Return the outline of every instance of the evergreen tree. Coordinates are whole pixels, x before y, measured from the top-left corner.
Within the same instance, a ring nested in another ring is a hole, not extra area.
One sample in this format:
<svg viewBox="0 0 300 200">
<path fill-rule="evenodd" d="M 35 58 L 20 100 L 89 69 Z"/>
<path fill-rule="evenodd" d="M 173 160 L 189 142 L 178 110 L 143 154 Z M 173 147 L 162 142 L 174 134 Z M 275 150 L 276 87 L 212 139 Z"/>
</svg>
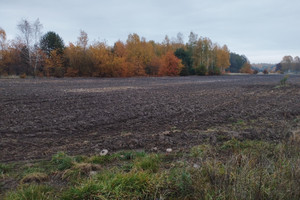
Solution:
<svg viewBox="0 0 300 200">
<path fill-rule="evenodd" d="M 62 54 L 65 47 L 64 48 L 64 43 L 62 39 L 57 33 L 50 31 L 51 32 L 47 32 L 44 36 L 42 36 L 40 43 L 41 49 L 45 52 L 47 56 L 50 56 L 52 50 L 57 50 L 58 53 Z"/>
</svg>

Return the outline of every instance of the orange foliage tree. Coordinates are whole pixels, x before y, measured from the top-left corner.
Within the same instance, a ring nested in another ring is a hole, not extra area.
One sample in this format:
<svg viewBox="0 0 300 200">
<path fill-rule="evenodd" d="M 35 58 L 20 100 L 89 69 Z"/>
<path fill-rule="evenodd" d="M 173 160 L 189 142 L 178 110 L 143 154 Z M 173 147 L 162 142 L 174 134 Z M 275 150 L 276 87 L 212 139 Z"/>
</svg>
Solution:
<svg viewBox="0 0 300 200">
<path fill-rule="evenodd" d="M 172 51 L 168 51 L 163 57 L 162 55 L 161 61 L 161 65 L 159 69 L 159 73 L 157 73 L 161 76 L 178 76 L 180 72 L 183 67 L 183 66 L 180 59 L 177 58 Z"/>
<path fill-rule="evenodd" d="M 115 65 L 119 66 L 121 70 L 121 74 L 119 75 L 122 77 L 126 77 L 133 76 L 134 74 L 132 69 L 130 69 L 131 66 L 128 61 L 127 56 L 128 56 L 128 52 L 126 48 L 126 45 L 122 42 L 121 41 L 117 41 L 114 45 L 114 46 L 112 50 L 113 54 L 113 59 L 114 65 Z"/>
<path fill-rule="evenodd" d="M 65 72 L 64 65 L 64 60 L 62 55 L 59 51 L 58 49 L 51 51 L 49 56 L 45 59 L 45 70 L 46 76 L 50 76 L 63 77 Z"/>
</svg>

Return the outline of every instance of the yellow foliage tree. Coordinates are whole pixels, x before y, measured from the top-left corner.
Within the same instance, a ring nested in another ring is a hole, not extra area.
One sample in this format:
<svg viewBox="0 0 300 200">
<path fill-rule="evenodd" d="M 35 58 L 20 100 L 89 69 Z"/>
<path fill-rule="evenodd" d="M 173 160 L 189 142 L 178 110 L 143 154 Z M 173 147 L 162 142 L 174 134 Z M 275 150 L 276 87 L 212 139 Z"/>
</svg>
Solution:
<svg viewBox="0 0 300 200">
<path fill-rule="evenodd" d="M 224 73 L 226 68 L 227 69 L 230 65 L 230 53 L 226 45 L 225 45 L 221 48 L 217 48 L 216 55 L 216 67 L 218 67 L 220 69 L 221 73 Z"/>
<path fill-rule="evenodd" d="M 246 62 L 242 67 L 240 70 L 241 73 L 244 73 L 253 74 L 253 69 L 252 71 L 251 66 L 249 62 Z"/>
</svg>

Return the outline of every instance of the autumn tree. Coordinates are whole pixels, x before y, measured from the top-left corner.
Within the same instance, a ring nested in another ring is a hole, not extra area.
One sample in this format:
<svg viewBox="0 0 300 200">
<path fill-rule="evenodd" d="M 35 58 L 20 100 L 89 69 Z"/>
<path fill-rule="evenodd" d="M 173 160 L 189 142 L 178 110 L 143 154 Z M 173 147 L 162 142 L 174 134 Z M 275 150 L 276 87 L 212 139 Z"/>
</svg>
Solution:
<svg viewBox="0 0 300 200">
<path fill-rule="evenodd" d="M 167 55 L 162 56 L 161 61 L 161 65 L 159 69 L 159 75 L 162 76 L 178 76 L 183 66 L 180 59 L 177 58 L 172 51 L 170 51 L 165 54 Z"/>
<path fill-rule="evenodd" d="M 24 52 L 24 45 L 22 41 L 18 39 L 14 40 L 9 41 L 11 42 L 4 42 L 4 49 L 2 52 L 2 59 L 0 59 L 0 67 L 1 65 L 0 73 L 6 75 L 19 75 L 25 73 L 31 73 L 31 72 L 25 63 L 24 57 L 22 56 Z"/>
<path fill-rule="evenodd" d="M 207 74 L 207 67 L 206 69 L 205 65 L 201 64 L 195 68 L 195 74 L 198 75 L 203 76 Z"/>
<path fill-rule="evenodd" d="M 57 34 L 54 32 L 50 31 L 43 35 L 40 41 L 40 46 L 43 53 L 44 58 L 45 62 L 44 63 L 44 67 L 43 71 L 44 71 L 46 76 L 50 76 L 63 77 L 66 70 L 65 71 L 64 62 L 64 57 L 63 52 L 65 47 L 62 38 Z"/>
<path fill-rule="evenodd" d="M 289 64 L 293 63 L 293 57 L 289 55 L 288 56 L 284 56 L 282 59 L 281 63 L 285 63 Z"/>
<path fill-rule="evenodd" d="M 65 73 L 64 63 L 63 54 L 58 50 L 60 49 L 56 49 L 51 51 L 49 56 L 46 58 L 45 63 L 45 68 L 44 70 L 47 76 L 63 77 Z"/>
<path fill-rule="evenodd" d="M 216 51 L 216 67 L 218 67 L 221 71 L 223 73 L 225 72 L 225 68 L 226 70 L 230 65 L 230 53 L 227 46 L 225 45 L 221 48 L 218 47 Z"/>
<path fill-rule="evenodd" d="M 172 50 L 175 51 L 177 49 L 183 48 L 185 47 L 184 43 L 184 39 L 182 38 L 184 38 L 183 34 L 179 32 L 176 37 L 177 38 L 172 38 L 171 42 Z"/>
<path fill-rule="evenodd" d="M 281 62 L 278 64 L 277 65 L 277 69 L 276 69 L 277 71 L 286 72 L 299 72 L 300 70 L 300 59 L 297 55 L 294 59 L 292 56 L 288 55 L 283 57 Z"/>
<path fill-rule="evenodd" d="M 127 60 L 129 63 L 128 71 L 129 75 L 136 76 L 144 76 L 145 74 L 145 68 L 146 66 L 144 60 L 144 52 L 142 43 L 139 36 L 136 34 L 130 34 L 128 37 L 126 44 L 127 54 Z"/>
<path fill-rule="evenodd" d="M 211 63 L 212 61 L 211 57 L 212 49 L 213 49 L 212 46 L 213 46 L 212 41 L 208 38 L 203 38 L 202 41 L 202 51 L 203 51 L 201 64 L 204 64 L 207 68 L 213 65 Z M 201 40 L 200 38 L 199 40 Z"/>
<path fill-rule="evenodd" d="M 35 75 L 37 66 L 39 63 L 41 59 L 39 47 L 39 42 L 41 35 L 41 30 L 43 27 L 38 18 L 34 23 L 32 23 L 27 20 L 23 19 L 18 25 L 18 28 L 21 34 L 22 41 L 24 42 L 24 47 L 22 53 L 24 55 L 22 55 L 29 69 L 33 68 L 33 75 Z"/>
<path fill-rule="evenodd" d="M 6 53 L 6 33 L 0 26 L 0 76 L 3 73 L 5 65 L 6 65 L 5 61 Z"/>
<path fill-rule="evenodd" d="M 77 41 L 75 46 L 73 43 L 68 44 L 70 45 L 65 49 L 65 55 L 67 62 L 67 67 L 68 65 L 67 71 L 67 75 L 74 76 L 74 75 L 79 76 L 92 76 L 93 72 L 93 68 L 91 59 L 88 48 L 88 34 L 81 30 Z"/>
<path fill-rule="evenodd" d="M 253 69 L 252 71 L 251 66 L 249 62 L 245 62 L 240 70 L 240 73 L 244 73 L 253 74 Z"/>
<path fill-rule="evenodd" d="M 212 67 L 212 62 L 213 60 L 211 59 L 213 47 L 212 41 L 208 38 L 200 38 L 196 41 L 190 41 L 190 49 L 192 45 L 193 49 L 190 51 L 192 52 L 193 66 L 195 68 L 198 66 L 202 65 L 206 66 L 207 70 L 211 65 Z M 193 36 L 192 38 L 196 36 L 191 35 Z"/>
<path fill-rule="evenodd" d="M 300 60 L 299 56 L 295 56 L 293 62 L 293 66 L 292 70 L 295 72 L 300 72 Z"/>
<path fill-rule="evenodd" d="M 300 63 L 300 57 L 299 56 L 295 56 L 293 60 L 293 63 Z"/>
<path fill-rule="evenodd" d="M 123 42 L 119 40 L 120 41 L 115 42 L 112 51 L 115 55 L 122 58 L 126 57 L 127 53 L 127 51 L 124 43 Z"/>
<path fill-rule="evenodd" d="M 66 76 L 67 76 L 73 77 L 78 76 L 82 74 L 78 72 L 81 70 L 82 66 L 82 59 L 81 61 L 82 56 L 82 52 L 80 47 L 72 43 L 68 43 L 70 44 L 65 48 L 64 55 L 67 61 L 67 69 Z"/>
<path fill-rule="evenodd" d="M 165 54 L 170 51 L 172 51 L 172 46 L 171 41 L 168 35 L 166 35 L 162 43 L 163 50 L 162 48 L 163 52 L 163 54 Z"/>
<path fill-rule="evenodd" d="M 198 39 L 198 35 L 192 32 L 190 32 L 188 44 L 188 47 L 191 49 L 195 48 L 195 47 L 197 44 Z"/>
<path fill-rule="evenodd" d="M 88 35 L 85 31 L 81 30 L 80 31 L 80 36 L 78 38 L 77 45 L 81 47 L 85 51 L 87 50 L 88 40 Z"/>
<path fill-rule="evenodd" d="M 107 47 L 105 43 L 98 42 L 90 46 L 89 51 L 89 52 L 93 67 L 93 76 L 100 77 L 116 77 L 120 76 L 121 72 L 120 73 L 121 70 L 116 69 L 115 65 L 113 63 L 113 56 L 111 50 Z"/>
<path fill-rule="evenodd" d="M 129 67 L 130 66 L 127 60 L 127 56 L 128 52 L 127 53 L 126 45 L 120 40 L 115 43 L 113 48 L 112 51 L 114 58 L 115 65 L 116 64 L 120 66 L 122 70 L 121 70 L 122 72 L 120 76 L 125 77 L 127 77 L 131 75 L 131 73 Z"/>
<path fill-rule="evenodd" d="M 5 42 L 6 44 L 6 33 L 0 26 L 0 51 L 3 51 L 5 48 L 5 44 L 6 46 Z"/>
<path fill-rule="evenodd" d="M 153 76 L 157 76 L 159 74 L 159 70 L 161 65 L 161 60 L 160 58 L 156 56 L 156 57 L 153 58 L 150 63 L 146 66 L 145 71 L 147 75 Z"/>
<path fill-rule="evenodd" d="M 293 57 L 289 55 L 288 56 L 284 56 L 279 64 L 277 65 L 277 69 L 276 69 L 277 71 L 286 72 L 290 69 L 293 62 Z"/>
</svg>

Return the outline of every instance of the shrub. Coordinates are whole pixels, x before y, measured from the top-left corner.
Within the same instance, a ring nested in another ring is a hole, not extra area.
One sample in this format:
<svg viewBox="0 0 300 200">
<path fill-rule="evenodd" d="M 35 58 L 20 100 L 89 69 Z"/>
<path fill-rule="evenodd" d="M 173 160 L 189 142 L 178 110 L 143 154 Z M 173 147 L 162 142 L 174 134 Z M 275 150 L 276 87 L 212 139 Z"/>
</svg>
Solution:
<svg viewBox="0 0 300 200">
<path fill-rule="evenodd" d="M 67 77 L 77 77 L 79 73 L 79 70 L 74 69 L 70 67 L 69 68 L 68 66 L 67 71 L 65 75 Z"/>
<path fill-rule="evenodd" d="M 214 66 L 210 67 L 209 66 L 208 73 L 210 75 L 220 75 L 221 73 L 220 69 L 218 67 Z"/>
<path fill-rule="evenodd" d="M 169 195 L 169 197 L 173 197 L 176 198 L 181 197 L 178 199 L 184 199 L 193 196 L 193 189 L 192 176 L 189 171 L 188 171 L 185 169 L 176 169 L 176 168 L 171 170 L 169 175 L 168 177 L 168 181 L 171 192 L 172 191 Z"/>
<path fill-rule="evenodd" d="M 24 73 L 20 75 L 20 79 L 21 78 L 23 79 L 27 77 L 26 73 Z"/>
<path fill-rule="evenodd" d="M 65 68 L 63 67 L 55 67 L 54 71 L 54 75 L 55 77 L 60 78 L 64 77 L 65 72 Z"/>
<path fill-rule="evenodd" d="M 188 76 L 189 75 L 189 71 L 187 66 L 185 66 L 181 69 L 180 74 L 180 76 Z"/>
<path fill-rule="evenodd" d="M 280 86 L 286 86 L 286 83 L 289 77 L 289 75 L 285 75 L 283 79 L 280 80 Z"/>
<path fill-rule="evenodd" d="M 163 76 L 175 76 L 179 75 L 181 70 L 183 66 L 181 60 L 176 57 L 172 51 L 170 51 L 161 57 L 161 63 L 159 70 L 158 75 Z"/>
<path fill-rule="evenodd" d="M 200 76 L 206 75 L 207 71 L 207 67 L 206 69 L 205 65 L 202 64 L 200 65 L 197 67 L 196 67 L 195 71 L 196 75 L 202 75 Z"/>
</svg>

